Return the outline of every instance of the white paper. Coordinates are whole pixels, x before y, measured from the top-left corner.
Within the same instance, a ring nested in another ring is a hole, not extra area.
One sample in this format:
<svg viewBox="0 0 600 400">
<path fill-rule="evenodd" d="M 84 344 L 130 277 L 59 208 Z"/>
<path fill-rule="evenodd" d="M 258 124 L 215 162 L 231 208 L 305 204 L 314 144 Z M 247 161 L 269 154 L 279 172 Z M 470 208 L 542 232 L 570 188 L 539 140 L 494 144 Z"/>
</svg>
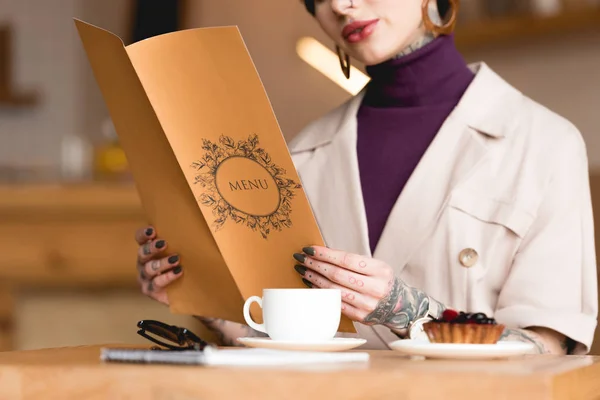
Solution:
<svg viewBox="0 0 600 400">
<path fill-rule="evenodd" d="M 264 349 L 223 349 L 207 348 L 203 351 L 163 351 L 134 349 L 102 348 L 101 353 L 101 360 L 107 362 L 156 363 L 183 364 L 190 364 L 216 366 L 288 366 L 300 365 L 307 366 L 313 365 L 318 366 L 325 364 L 352 363 L 364 363 L 369 361 L 369 354 L 365 352 L 319 352 L 287 351 Z"/>
</svg>

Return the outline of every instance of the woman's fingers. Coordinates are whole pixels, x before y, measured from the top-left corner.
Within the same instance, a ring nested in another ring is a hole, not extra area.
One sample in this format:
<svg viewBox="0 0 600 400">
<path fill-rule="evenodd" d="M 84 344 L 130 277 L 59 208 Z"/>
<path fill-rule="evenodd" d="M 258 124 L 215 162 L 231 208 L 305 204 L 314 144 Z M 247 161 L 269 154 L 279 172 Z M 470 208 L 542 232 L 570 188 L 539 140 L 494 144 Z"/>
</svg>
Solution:
<svg viewBox="0 0 600 400">
<path fill-rule="evenodd" d="M 149 241 L 155 239 L 156 235 L 156 233 L 155 229 L 151 226 L 146 226 L 148 227 L 143 227 L 138 229 L 135 234 L 135 239 L 136 241 L 140 246 Z"/>
<path fill-rule="evenodd" d="M 165 288 L 175 280 L 182 276 L 182 268 L 179 264 L 180 260 L 178 255 L 162 256 L 167 247 L 167 242 L 157 237 L 156 231 L 151 225 L 137 230 L 135 234 L 135 239 L 139 246 L 137 261 L 138 279 L 142 292 L 146 295 L 168 306 L 169 302 Z"/>
<path fill-rule="evenodd" d="M 330 281 L 355 291 L 377 297 L 381 297 L 385 295 L 387 288 L 383 280 L 357 273 L 333 264 L 317 260 L 311 257 L 300 254 L 294 254 L 295 259 L 310 270 L 322 275 Z"/>
<path fill-rule="evenodd" d="M 169 303 L 166 288 L 168 285 L 182 276 L 183 272 L 181 265 L 176 267 L 150 279 L 144 279 L 141 275 L 138 279 L 143 293 L 144 294 L 166 305 L 170 304 Z"/>
<path fill-rule="evenodd" d="M 328 289 L 339 289 L 341 292 L 342 302 L 346 303 L 364 311 L 365 315 L 377 305 L 377 301 L 373 298 L 356 291 L 333 282 L 322 275 L 311 270 L 304 266 L 296 265 L 296 271 L 303 276 L 303 282 L 309 287 L 314 287 Z"/>
<path fill-rule="evenodd" d="M 170 284 L 174 281 L 182 276 L 183 271 L 181 266 L 177 266 L 171 270 L 157 276 L 152 280 L 153 284 L 152 287 L 156 290 L 163 290 Z"/>
<path fill-rule="evenodd" d="M 304 247 L 302 250 L 306 255 L 315 260 L 324 262 L 335 265 L 362 275 L 376 275 L 381 264 L 379 260 L 343 251 L 330 249 L 325 247 L 318 246 Z"/>
<path fill-rule="evenodd" d="M 140 264 L 144 264 L 148 261 L 154 258 L 159 254 L 163 253 L 167 246 L 167 242 L 162 239 L 155 239 L 142 244 L 139 248 L 138 253 L 138 260 Z"/>
<path fill-rule="evenodd" d="M 148 261 L 143 265 L 143 270 L 141 275 L 147 279 L 153 278 L 158 275 L 178 265 L 180 260 L 178 255 L 172 255 L 168 257 L 159 258 Z"/>
</svg>

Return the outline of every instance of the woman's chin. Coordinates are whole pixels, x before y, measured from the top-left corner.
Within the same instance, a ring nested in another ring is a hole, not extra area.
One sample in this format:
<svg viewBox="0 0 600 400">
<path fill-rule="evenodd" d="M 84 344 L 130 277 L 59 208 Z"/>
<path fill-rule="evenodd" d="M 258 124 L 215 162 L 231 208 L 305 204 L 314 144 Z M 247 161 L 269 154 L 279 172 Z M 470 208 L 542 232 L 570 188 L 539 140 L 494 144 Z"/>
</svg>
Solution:
<svg viewBox="0 0 600 400">
<path fill-rule="evenodd" d="M 391 59 L 398 53 L 394 48 L 388 48 L 391 46 L 378 46 L 373 42 L 371 43 L 366 43 L 361 46 L 357 46 L 352 53 L 351 56 L 360 63 L 366 66 L 376 65 L 382 63 Z"/>
<path fill-rule="evenodd" d="M 394 58 L 414 40 L 407 37 L 403 40 L 397 40 L 391 43 L 389 40 L 385 40 L 374 34 L 373 36 L 360 43 L 356 44 L 351 50 L 351 56 L 360 63 L 367 66 L 380 64 Z"/>
<path fill-rule="evenodd" d="M 366 66 L 370 66 L 379 64 L 384 62 L 394 57 L 394 53 L 388 53 L 376 54 L 370 53 L 372 54 L 357 54 L 355 57 L 356 60 Z"/>
</svg>

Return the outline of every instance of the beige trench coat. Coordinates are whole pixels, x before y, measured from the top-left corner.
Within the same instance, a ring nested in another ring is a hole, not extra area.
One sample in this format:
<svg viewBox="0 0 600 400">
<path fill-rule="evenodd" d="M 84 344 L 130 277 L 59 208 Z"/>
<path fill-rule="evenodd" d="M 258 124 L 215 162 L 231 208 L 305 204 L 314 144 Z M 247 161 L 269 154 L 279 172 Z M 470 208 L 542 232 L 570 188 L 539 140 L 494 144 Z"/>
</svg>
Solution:
<svg viewBox="0 0 600 400">
<path fill-rule="evenodd" d="M 577 353 L 587 353 L 592 342 L 598 309 L 593 223 L 586 149 L 580 133 L 572 124 L 526 97 L 482 63 L 472 65 L 476 77 L 455 109 L 449 116 L 417 167 L 392 210 L 375 252 L 371 254 L 359 175 L 356 146 L 357 134 L 356 114 L 361 102 L 362 93 L 308 126 L 289 143 L 290 151 L 326 243 L 330 247 L 373 257 L 386 261 L 407 284 L 419 288 L 449 307 L 470 312 L 484 312 L 510 327 L 519 328 L 534 326 L 549 327 L 578 341 Z M 383 326 L 369 327 L 356 323 L 359 336 L 368 339 L 367 348 L 384 348 L 398 337 Z M 466 251 L 477 255 L 475 264 L 459 260 Z"/>
</svg>

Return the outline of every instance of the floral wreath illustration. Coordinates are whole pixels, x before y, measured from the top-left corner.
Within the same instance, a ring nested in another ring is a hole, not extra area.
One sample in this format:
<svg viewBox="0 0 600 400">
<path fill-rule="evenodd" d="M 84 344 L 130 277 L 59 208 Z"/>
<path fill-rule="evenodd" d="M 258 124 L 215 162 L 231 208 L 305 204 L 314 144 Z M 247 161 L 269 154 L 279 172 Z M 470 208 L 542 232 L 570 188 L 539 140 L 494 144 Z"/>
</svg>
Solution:
<svg viewBox="0 0 600 400">
<path fill-rule="evenodd" d="M 266 151 L 258 146 L 259 142 L 257 134 L 249 135 L 248 140 L 240 140 L 236 143 L 231 137 L 221 135 L 217 144 L 207 139 L 203 139 L 202 149 L 206 152 L 200 159 L 192 163 L 191 167 L 199 172 L 194 178 L 194 182 L 207 190 L 197 198 L 202 205 L 212 208 L 212 213 L 215 218 L 212 225 L 216 231 L 222 228 L 229 218 L 238 224 L 242 224 L 254 231 L 258 231 L 265 240 L 272 230 L 280 231 L 284 228 L 289 228 L 293 225 L 290 218 L 291 210 L 291 201 L 295 196 L 294 190 L 303 187 L 290 178 L 285 177 L 286 170 L 274 164 Z M 279 207 L 271 214 L 264 216 L 251 215 L 233 207 L 219 194 L 216 184 L 216 175 L 219 165 L 231 157 L 245 157 L 258 163 L 271 175 L 277 186 L 279 193 Z"/>
</svg>

